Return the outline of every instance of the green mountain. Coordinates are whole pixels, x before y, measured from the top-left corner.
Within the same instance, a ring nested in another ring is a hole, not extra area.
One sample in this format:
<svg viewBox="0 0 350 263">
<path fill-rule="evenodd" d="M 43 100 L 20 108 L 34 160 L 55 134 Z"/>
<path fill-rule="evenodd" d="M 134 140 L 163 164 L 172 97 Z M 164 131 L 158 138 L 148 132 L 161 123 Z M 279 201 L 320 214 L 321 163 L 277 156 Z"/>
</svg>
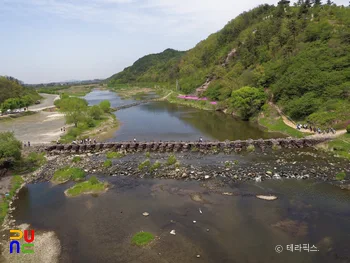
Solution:
<svg viewBox="0 0 350 263">
<path fill-rule="evenodd" d="M 182 93 L 199 93 L 214 100 L 222 101 L 221 106 L 237 112 L 244 118 L 249 118 L 258 112 L 267 99 L 277 104 L 290 116 L 296 120 L 302 120 L 306 119 L 314 123 L 322 125 L 345 123 L 350 120 L 350 8 L 332 4 L 322 5 L 320 1 L 300 1 L 292 7 L 286 0 L 279 2 L 277 6 L 269 5 L 262 5 L 240 15 L 231 21 L 220 31 L 211 35 L 205 40 L 200 42 L 192 49 L 170 62 L 160 64 L 156 67 L 142 63 L 144 71 L 140 74 L 130 68 L 123 71 L 120 76 L 124 76 L 131 71 L 133 78 L 119 78 L 118 83 L 126 83 L 132 81 L 147 80 L 157 82 L 168 82 L 173 85 L 178 77 Z M 117 83 L 110 81 L 110 85 Z"/>
<path fill-rule="evenodd" d="M 121 84 L 137 82 L 166 82 L 176 77 L 178 68 L 177 66 L 181 58 L 185 52 L 171 49 L 167 49 L 162 52 L 157 54 L 151 54 L 143 57 L 138 60 L 131 66 L 126 68 L 121 72 L 114 75 L 108 79 L 109 86 L 112 86 L 117 84 Z"/>
<path fill-rule="evenodd" d="M 6 110 L 9 109 L 15 109 L 20 107 L 24 107 L 33 104 L 37 100 L 41 98 L 39 94 L 33 89 L 28 88 L 24 87 L 22 82 L 12 77 L 0 76 L 0 109 Z"/>
</svg>

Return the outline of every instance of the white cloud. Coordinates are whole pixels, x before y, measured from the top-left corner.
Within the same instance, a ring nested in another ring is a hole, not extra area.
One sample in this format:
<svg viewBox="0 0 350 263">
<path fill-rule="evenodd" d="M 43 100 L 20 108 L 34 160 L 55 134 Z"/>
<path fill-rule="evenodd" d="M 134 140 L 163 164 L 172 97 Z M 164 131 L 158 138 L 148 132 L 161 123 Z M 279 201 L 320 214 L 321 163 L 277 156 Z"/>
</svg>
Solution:
<svg viewBox="0 0 350 263">
<path fill-rule="evenodd" d="M 246 0 L 243 2 L 239 2 L 231 0 L 72 0 L 3 0 L 4 5 L 0 6 L 0 10 L 7 6 L 11 6 L 17 9 L 23 7 L 24 11 L 54 14 L 69 19 L 76 19 L 96 23 L 106 23 L 131 32 L 144 32 L 148 30 L 150 33 L 159 32 L 168 32 L 189 35 L 193 33 L 200 33 L 204 35 L 214 32 L 222 28 L 227 22 L 235 17 L 242 12 L 250 9 L 262 3 L 256 0 Z M 265 0 L 265 3 L 276 4 L 278 0 Z M 345 3 L 345 0 L 340 1 Z"/>
</svg>

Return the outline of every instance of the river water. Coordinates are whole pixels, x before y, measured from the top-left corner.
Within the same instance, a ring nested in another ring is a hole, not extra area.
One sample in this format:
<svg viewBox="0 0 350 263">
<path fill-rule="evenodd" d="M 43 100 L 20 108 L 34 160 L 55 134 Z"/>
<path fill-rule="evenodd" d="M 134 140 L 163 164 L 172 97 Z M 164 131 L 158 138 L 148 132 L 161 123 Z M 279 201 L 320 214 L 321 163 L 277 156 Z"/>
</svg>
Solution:
<svg viewBox="0 0 350 263">
<path fill-rule="evenodd" d="M 64 191 L 74 183 L 54 186 L 49 183 L 29 184 L 20 192 L 13 215 L 18 224 L 28 223 L 32 228 L 47 231 L 55 231 L 61 243 L 62 248 L 60 262 L 136 262 L 172 262 L 211 262 L 215 263 L 268 262 L 272 263 L 289 262 L 350 262 L 350 193 L 330 184 L 311 180 L 272 180 L 259 183 L 251 182 L 220 185 L 219 179 L 205 182 L 150 179 L 140 179 L 118 176 L 116 177 L 99 177 L 114 186 L 107 193 L 97 196 L 86 195 L 74 198 L 65 198 Z M 129 140 L 136 136 L 139 140 L 184 140 L 197 139 L 200 135 L 207 139 L 232 139 L 265 138 L 272 136 L 253 125 L 219 113 L 205 112 L 164 102 L 156 102 L 120 111 L 115 114 L 122 123 L 121 127 L 111 140 Z M 111 99 L 112 106 L 126 104 L 134 101 L 124 101 L 108 91 L 95 91 L 85 96 L 91 105 L 105 99 Z M 147 248 L 139 248 L 130 244 L 131 236 L 139 231 L 150 231 L 157 237 Z M 269 157 L 264 155 L 242 155 L 232 156 L 232 160 L 237 159 L 249 167 Z M 315 245 L 318 251 L 310 252 L 304 250 L 291 252 L 286 250 L 286 245 Z M 274 194 L 278 196 L 277 201 L 269 202 L 255 198 L 256 194 Z M 300 155 L 296 160 L 302 165 L 307 166 L 305 155 Z M 276 245 L 281 245 L 284 250 L 281 254 L 275 251 Z M 320 166 L 327 167 L 327 158 L 323 156 Z M 148 212 L 151 216 L 143 217 L 142 212 Z M 177 235 L 171 235 L 170 230 L 175 230 Z M 232 196 L 222 194 L 229 191 Z M 271 160 L 271 168 L 275 164 Z"/>
<path fill-rule="evenodd" d="M 222 141 L 227 140 L 252 139 L 282 137 L 284 135 L 265 132 L 255 124 L 236 119 L 231 116 L 218 112 L 204 111 L 184 106 L 169 103 L 165 101 L 163 102 L 153 102 L 126 109 L 121 110 L 115 113 L 117 118 L 121 122 L 121 126 L 117 132 L 112 137 L 109 141 L 129 141 L 136 137 L 139 141 L 162 140 L 173 140 L 180 141 L 197 140 L 201 136 L 207 140 L 218 140 Z M 134 100 L 123 100 L 113 92 L 101 90 L 95 90 L 84 97 L 92 106 L 103 100 L 109 100 L 113 107 L 129 104 L 135 102 Z"/>
</svg>

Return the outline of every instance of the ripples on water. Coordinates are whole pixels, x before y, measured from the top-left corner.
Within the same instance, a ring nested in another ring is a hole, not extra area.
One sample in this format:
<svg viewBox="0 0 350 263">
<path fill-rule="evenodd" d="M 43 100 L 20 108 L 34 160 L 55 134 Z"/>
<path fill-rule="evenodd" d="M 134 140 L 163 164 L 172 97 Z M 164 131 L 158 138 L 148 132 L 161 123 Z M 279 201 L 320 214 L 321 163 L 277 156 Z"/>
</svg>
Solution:
<svg viewBox="0 0 350 263">
<path fill-rule="evenodd" d="M 62 243 L 62 262 L 192 262 L 197 254 L 201 255 L 201 262 L 340 262 L 335 260 L 335 252 L 339 256 L 350 256 L 345 244 L 349 244 L 350 222 L 350 194 L 328 184 L 311 181 L 282 180 L 278 181 L 266 181 L 260 184 L 252 183 L 237 184 L 232 187 L 217 188 L 210 190 L 196 182 L 181 182 L 172 180 L 138 179 L 123 177 L 108 177 L 114 187 L 104 194 L 97 197 L 85 196 L 69 199 L 65 197 L 63 191 L 70 185 L 52 186 L 48 183 L 30 185 L 20 193 L 20 198 L 16 203 L 17 209 L 14 215 L 18 223 L 29 223 L 35 228 L 55 231 Z M 160 239 L 153 243 L 150 248 L 144 249 L 133 247 L 130 243 L 131 236 L 138 231 L 150 231 L 157 235 Z M 321 252 L 285 252 L 278 254 L 273 250 L 276 245 L 303 244 L 316 244 Z M 280 198 L 272 203 L 257 199 L 254 195 L 275 193 Z M 236 196 L 226 196 L 219 194 L 226 191 L 236 192 Z M 196 202 L 191 199 L 192 194 L 197 194 L 200 202 Z M 176 237 L 169 234 L 172 229 L 176 230 Z M 146 218 L 141 215 L 146 211 L 151 215 Z M 331 246 L 332 252 L 326 252 Z M 198 213 L 200 208 L 204 214 Z M 327 244 L 330 239 L 332 244 Z"/>
</svg>

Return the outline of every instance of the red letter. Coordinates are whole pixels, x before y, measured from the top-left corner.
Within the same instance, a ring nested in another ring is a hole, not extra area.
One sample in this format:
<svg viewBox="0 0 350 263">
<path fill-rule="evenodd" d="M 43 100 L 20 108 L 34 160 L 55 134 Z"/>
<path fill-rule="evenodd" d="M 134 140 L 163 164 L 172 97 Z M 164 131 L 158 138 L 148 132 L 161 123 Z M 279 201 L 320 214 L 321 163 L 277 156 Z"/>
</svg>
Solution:
<svg viewBox="0 0 350 263">
<path fill-rule="evenodd" d="M 24 233 L 24 240 L 28 243 L 30 243 L 34 241 L 34 230 L 30 230 L 31 232 L 31 237 L 29 240 L 28 235 L 28 230 L 25 230 Z"/>
</svg>

